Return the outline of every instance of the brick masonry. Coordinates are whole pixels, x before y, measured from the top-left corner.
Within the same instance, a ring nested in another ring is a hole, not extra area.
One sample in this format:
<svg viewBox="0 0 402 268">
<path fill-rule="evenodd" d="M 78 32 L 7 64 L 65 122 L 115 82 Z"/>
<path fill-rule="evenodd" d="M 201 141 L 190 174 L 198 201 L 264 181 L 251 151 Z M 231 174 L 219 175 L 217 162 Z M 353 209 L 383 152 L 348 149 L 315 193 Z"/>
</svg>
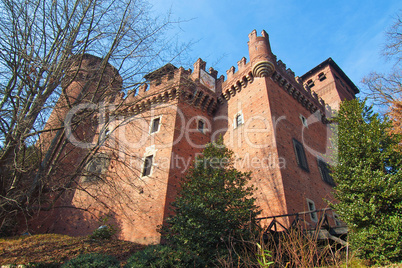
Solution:
<svg viewBox="0 0 402 268">
<path fill-rule="evenodd" d="M 148 82 L 135 91 L 128 92 L 126 97 L 119 91 L 122 81 L 115 68 L 90 55 L 86 54 L 78 72 L 76 66 L 72 70 L 75 75 L 64 87 L 67 97 L 61 96 L 45 128 L 51 129 L 61 125 L 69 110 L 66 99 L 102 104 L 106 111 L 105 120 L 99 122 L 99 116 L 94 115 L 79 125 L 73 134 L 81 141 L 96 143 L 104 141 L 95 154 L 89 149 L 75 148 L 69 143 L 58 151 L 65 154 L 63 168 L 55 173 L 56 178 L 71 178 L 71 174 L 79 162 L 87 161 L 83 167 L 84 173 L 75 176 L 79 190 L 68 190 L 57 203 L 61 208 L 43 214 L 29 225 L 30 232 L 53 232 L 74 235 L 85 235 L 90 233 L 99 225 L 98 218 L 106 217 L 119 228 L 119 238 L 146 244 L 160 243 L 160 236 L 157 229 L 171 213 L 170 204 L 176 196 L 180 181 L 204 145 L 222 136 L 225 144 L 235 153 L 237 169 L 252 172 L 252 183 L 258 188 L 254 194 L 262 211 L 261 217 L 305 211 L 309 210 L 307 200 L 313 201 L 317 209 L 327 208 L 327 203 L 323 199 L 333 200 L 331 193 L 333 187 L 322 179 L 316 157 L 328 160 L 330 129 L 329 119 L 332 111 L 337 109 L 341 101 L 354 98 L 358 90 L 354 84 L 331 58 L 325 61 L 301 77 L 295 77 L 294 72 L 272 54 L 268 35 L 264 30 L 260 36 L 254 31 L 249 34 L 249 62 L 243 57 L 237 64 L 237 70 L 232 66 L 226 73 L 228 78 L 218 77 L 213 67 L 206 71 L 206 63 L 199 58 L 194 65 L 194 71 L 176 67 L 169 64 L 145 76 Z M 294 139 L 303 144 L 308 169 L 299 167 L 295 151 Z M 88 171 L 91 161 L 100 155 L 108 159 L 95 174 L 96 180 Z M 54 138 L 66 141 L 66 136 L 58 137 L 55 130 L 40 137 L 44 152 Z M 108 75 L 95 87 L 92 80 L 99 66 L 105 66 Z M 153 157 L 149 175 L 144 175 L 146 158 Z M 156 118 L 160 121 L 157 129 L 151 130 Z M 289 224 L 288 219 L 283 219 L 282 224 Z"/>
</svg>

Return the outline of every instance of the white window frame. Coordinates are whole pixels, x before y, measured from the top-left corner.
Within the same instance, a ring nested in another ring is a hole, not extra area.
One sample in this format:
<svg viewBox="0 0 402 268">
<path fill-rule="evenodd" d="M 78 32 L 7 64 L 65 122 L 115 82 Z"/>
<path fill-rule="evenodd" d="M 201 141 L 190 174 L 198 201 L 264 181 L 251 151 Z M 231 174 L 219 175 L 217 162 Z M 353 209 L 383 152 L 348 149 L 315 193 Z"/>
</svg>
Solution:
<svg viewBox="0 0 402 268">
<path fill-rule="evenodd" d="M 156 116 L 158 117 L 153 117 L 150 122 L 149 129 L 149 133 L 152 134 L 158 133 L 161 127 L 162 117 L 163 116 Z M 153 128 L 154 120 L 156 120 L 159 119 L 158 129 L 156 131 L 152 132 Z"/>
<path fill-rule="evenodd" d="M 244 116 L 242 112 L 243 111 L 239 111 L 239 112 L 235 114 L 233 121 L 233 123 L 234 129 L 235 129 L 243 125 L 244 125 Z M 238 124 L 238 120 L 237 119 L 240 115 L 242 120 L 241 124 Z"/>
<path fill-rule="evenodd" d="M 206 122 L 202 119 L 201 118 L 197 120 L 197 128 L 199 132 L 204 133 L 206 132 Z M 202 122 L 203 126 L 203 127 L 201 130 L 199 126 L 200 122 Z"/>
<path fill-rule="evenodd" d="M 307 128 L 308 128 L 307 118 L 305 117 L 301 114 L 300 113 L 299 117 L 301 121 L 303 126 Z"/>
<path fill-rule="evenodd" d="M 307 203 L 308 211 L 313 211 L 317 210 L 315 204 L 313 200 L 306 198 Z M 313 212 L 315 213 L 309 213 L 311 221 L 316 222 L 318 222 L 318 217 L 317 212 Z M 311 209 L 310 205 L 312 205 L 312 208 L 314 209 Z"/>
<path fill-rule="evenodd" d="M 150 155 L 146 155 L 143 159 L 143 163 L 141 171 L 141 177 L 147 177 L 152 175 L 153 171 L 154 164 L 155 160 L 155 155 L 153 154 L 148 154 Z M 146 161 L 147 158 L 151 157 L 152 155 L 152 160 L 151 165 L 149 169 L 149 174 L 145 175 L 144 174 L 145 169 Z"/>
</svg>

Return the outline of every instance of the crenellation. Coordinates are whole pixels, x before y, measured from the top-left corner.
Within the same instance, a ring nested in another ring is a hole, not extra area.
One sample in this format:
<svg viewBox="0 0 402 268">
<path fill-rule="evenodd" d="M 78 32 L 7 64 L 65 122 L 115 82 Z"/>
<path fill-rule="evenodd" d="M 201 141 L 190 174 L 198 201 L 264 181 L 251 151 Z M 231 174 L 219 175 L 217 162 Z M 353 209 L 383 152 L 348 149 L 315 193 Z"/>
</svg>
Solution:
<svg viewBox="0 0 402 268">
<path fill-rule="evenodd" d="M 226 71 L 227 76 L 227 80 L 231 80 L 233 77 L 235 73 L 235 68 L 236 67 L 232 66 Z"/>
<path fill-rule="evenodd" d="M 278 60 L 277 62 L 277 66 L 284 71 L 286 71 L 286 64 L 281 61 L 283 60 Z"/>
<path fill-rule="evenodd" d="M 287 70 L 286 68 L 286 72 L 289 76 L 294 78 L 295 77 L 295 73 L 291 70 L 293 69 L 288 68 Z"/>
<path fill-rule="evenodd" d="M 238 70 L 239 72 L 244 70 L 246 66 L 247 60 L 244 56 L 240 61 L 237 62 L 238 68 Z"/>
<path fill-rule="evenodd" d="M 218 71 L 216 70 L 212 67 L 209 68 L 209 73 L 213 78 L 217 79 Z"/>
</svg>

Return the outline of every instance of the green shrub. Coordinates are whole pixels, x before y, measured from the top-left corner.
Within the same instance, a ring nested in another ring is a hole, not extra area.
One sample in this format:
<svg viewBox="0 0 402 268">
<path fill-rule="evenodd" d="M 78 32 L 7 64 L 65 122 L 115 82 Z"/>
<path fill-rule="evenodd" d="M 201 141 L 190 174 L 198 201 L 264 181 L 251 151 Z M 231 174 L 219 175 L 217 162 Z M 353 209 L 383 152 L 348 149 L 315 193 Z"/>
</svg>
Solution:
<svg viewBox="0 0 402 268">
<path fill-rule="evenodd" d="M 116 232 L 116 230 L 113 226 L 107 225 L 103 225 L 98 228 L 99 229 L 94 230 L 92 234 L 89 237 L 89 238 L 98 240 L 101 239 L 111 239 Z"/>
<path fill-rule="evenodd" d="M 46 263 L 42 262 L 38 263 L 32 262 L 33 263 L 28 263 L 27 268 L 56 268 L 60 267 L 60 264 L 58 263 Z"/>
<path fill-rule="evenodd" d="M 237 247 L 240 241 L 248 241 L 254 239 L 257 229 L 256 217 L 260 214 L 260 210 L 255 203 L 254 193 L 256 189 L 250 184 L 251 173 L 239 172 L 234 165 L 234 153 L 223 145 L 223 141 L 220 137 L 216 142 L 207 145 L 202 156 L 197 157 L 194 164 L 185 177 L 181 179 L 181 190 L 172 205 L 174 209 L 174 215 L 168 218 L 165 225 L 161 228 L 161 233 L 170 244 L 186 252 L 194 252 L 193 256 L 199 256 L 208 267 L 216 266 L 216 259 L 230 255 L 235 259 L 236 252 L 241 249 Z"/>
<path fill-rule="evenodd" d="M 62 265 L 62 268 L 117 268 L 121 267 L 119 262 L 116 258 L 111 256 L 94 253 L 90 254 L 86 254 L 80 255 L 78 257 L 74 258 Z"/>
<path fill-rule="evenodd" d="M 130 258 L 124 268 L 140 268 L 144 267 L 159 268 L 194 267 L 206 267 L 200 261 L 200 260 L 196 255 L 189 252 L 185 252 L 177 249 L 172 248 L 166 245 L 151 245 L 141 251 L 137 252 L 133 255 Z"/>
</svg>

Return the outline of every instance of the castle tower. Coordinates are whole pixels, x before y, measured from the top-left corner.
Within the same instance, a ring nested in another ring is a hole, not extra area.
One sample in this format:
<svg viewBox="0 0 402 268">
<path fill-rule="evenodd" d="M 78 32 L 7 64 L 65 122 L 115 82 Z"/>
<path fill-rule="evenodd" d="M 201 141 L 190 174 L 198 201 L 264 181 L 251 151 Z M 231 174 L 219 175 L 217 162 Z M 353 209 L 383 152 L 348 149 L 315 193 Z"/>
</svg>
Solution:
<svg viewBox="0 0 402 268">
<path fill-rule="evenodd" d="M 248 45 L 250 60 L 252 67 L 252 72 L 254 77 L 269 77 L 273 73 L 275 69 L 274 64 L 276 60 L 274 55 L 272 53 L 269 40 L 269 37 L 265 30 L 262 31 L 262 36 L 257 36 L 256 30 L 253 30 L 249 35 L 249 40 Z"/>
<path fill-rule="evenodd" d="M 85 54 L 72 57 L 70 66 L 61 84 L 62 92 L 46 124 L 45 129 L 50 130 L 50 133 L 56 133 L 52 130 L 64 125 L 64 121 L 68 112 L 75 106 L 85 104 L 97 104 L 103 101 L 113 101 L 117 92 L 121 91 L 122 80 L 116 69 L 108 63 L 105 63 L 101 58 L 88 54 Z M 87 135 L 82 132 L 75 132 L 81 139 Z M 41 136 L 48 142 L 52 134 Z M 85 140 L 91 140 L 93 136 L 89 135 Z M 85 128 L 85 124 L 81 124 L 81 128 Z"/>
<path fill-rule="evenodd" d="M 71 57 L 71 63 L 61 84 L 62 92 L 51 113 L 37 144 L 43 153 L 43 165 L 53 167 L 41 176 L 48 176 L 50 180 L 46 187 L 57 187 L 61 189 L 66 189 L 80 179 L 80 171 L 77 167 L 85 165 L 84 161 L 95 138 L 98 134 L 99 123 L 97 117 L 99 113 L 99 103 L 103 101 L 112 101 L 121 88 L 122 80 L 115 68 L 100 58 L 87 54 Z M 66 230 L 63 217 L 69 216 L 73 217 L 74 213 L 65 209 L 55 209 L 48 213 L 43 212 L 31 225 L 33 232 L 55 231 L 62 233 Z M 61 206 L 67 207 L 72 206 L 71 202 L 74 192 L 67 190 L 63 196 L 57 200 L 56 207 Z M 52 195 L 51 198 L 57 195 Z"/>
<path fill-rule="evenodd" d="M 308 86 L 311 90 L 315 92 L 334 110 L 338 110 L 340 103 L 344 100 L 348 100 L 355 98 L 355 94 L 359 93 L 358 89 L 345 73 L 343 71 L 334 61 L 332 58 L 329 58 L 305 74 L 301 76 L 304 85 Z"/>
</svg>

